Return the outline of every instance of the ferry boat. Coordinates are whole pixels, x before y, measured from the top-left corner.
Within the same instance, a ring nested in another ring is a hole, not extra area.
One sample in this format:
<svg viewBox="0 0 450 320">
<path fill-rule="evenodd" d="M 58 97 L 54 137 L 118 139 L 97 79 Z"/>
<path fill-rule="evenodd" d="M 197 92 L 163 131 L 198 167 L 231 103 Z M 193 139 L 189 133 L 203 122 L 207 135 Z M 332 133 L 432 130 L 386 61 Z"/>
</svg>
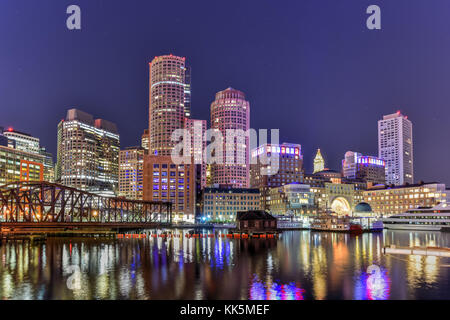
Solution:
<svg viewBox="0 0 450 320">
<path fill-rule="evenodd" d="M 382 221 L 378 220 L 374 217 L 360 217 L 340 216 L 335 213 L 331 211 L 327 211 L 313 218 L 310 226 L 311 230 L 322 231 L 349 232 L 349 233 L 360 234 L 364 232 L 373 232 L 382 231 L 383 227 Z"/>
<path fill-rule="evenodd" d="M 444 203 L 442 203 L 432 207 L 421 207 L 409 210 L 404 213 L 395 215 L 382 219 L 384 227 L 387 229 L 414 230 L 433 231 L 444 231 L 442 230 L 450 231 L 450 206 Z"/>
<path fill-rule="evenodd" d="M 310 230 L 321 231 L 326 231 L 345 232 L 349 232 L 351 225 L 349 216 L 340 216 L 331 211 L 326 211 L 312 218 L 312 221 L 310 225 Z"/>
</svg>

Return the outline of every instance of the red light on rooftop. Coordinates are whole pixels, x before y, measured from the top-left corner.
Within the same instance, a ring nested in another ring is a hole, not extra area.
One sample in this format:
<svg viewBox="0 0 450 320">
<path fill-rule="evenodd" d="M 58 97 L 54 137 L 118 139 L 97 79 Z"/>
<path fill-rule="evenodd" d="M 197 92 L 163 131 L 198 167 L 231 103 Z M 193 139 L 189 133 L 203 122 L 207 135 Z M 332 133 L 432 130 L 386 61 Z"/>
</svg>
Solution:
<svg viewBox="0 0 450 320">
<path fill-rule="evenodd" d="M 8 129 L 9 132 L 12 132 L 13 130 L 12 126 L 11 128 L 10 126 Z"/>
<path fill-rule="evenodd" d="M 401 113 L 399 109 L 397 112 L 397 114 L 400 114 Z"/>
</svg>

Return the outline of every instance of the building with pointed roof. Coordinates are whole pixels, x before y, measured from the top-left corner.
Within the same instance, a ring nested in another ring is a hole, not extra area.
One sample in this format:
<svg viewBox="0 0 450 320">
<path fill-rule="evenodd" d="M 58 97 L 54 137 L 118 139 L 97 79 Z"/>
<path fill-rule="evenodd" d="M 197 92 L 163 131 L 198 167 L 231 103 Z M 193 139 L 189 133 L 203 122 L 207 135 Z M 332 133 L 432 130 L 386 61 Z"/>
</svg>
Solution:
<svg viewBox="0 0 450 320">
<path fill-rule="evenodd" d="M 324 170 L 325 168 L 325 162 L 320 150 L 319 148 L 314 159 L 314 169 L 313 173 L 319 172 Z"/>
</svg>

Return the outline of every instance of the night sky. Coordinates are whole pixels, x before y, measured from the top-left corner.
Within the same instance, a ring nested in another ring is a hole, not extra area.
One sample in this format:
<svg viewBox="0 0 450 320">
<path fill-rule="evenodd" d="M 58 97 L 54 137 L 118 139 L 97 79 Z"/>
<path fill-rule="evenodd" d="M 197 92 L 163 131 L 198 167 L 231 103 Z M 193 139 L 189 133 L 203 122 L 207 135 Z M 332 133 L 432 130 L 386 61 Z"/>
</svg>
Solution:
<svg viewBox="0 0 450 320">
<path fill-rule="evenodd" d="M 0 125 L 17 129 L 41 138 L 41 143 L 56 155 L 56 135 L 58 122 L 64 117 L 68 108 L 75 107 L 118 124 L 122 147 L 138 145 L 143 131 L 148 125 L 148 62 L 156 56 L 170 53 L 185 57 L 192 68 L 192 116 L 209 121 L 209 108 L 216 92 L 230 86 L 245 92 L 251 105 L 251 128 L 279 128 L 282 142 L 302 143 L 307 173 L 312 170 L 312 159 L 317 148 L 321 148 L 328 168 L 340 170 L 341 160 L 348 149 L 377 156 L 377 122 L 383 115 L 401 110 L 413 123 L 414 144 L 415 180 L 450 182 L 449 160 L 450 156 L 450 0 L 400 0 L 392 1 L 370 0 L 257 0 L 201 1 L 173 0 L 169 1 L 131 0 L 0 0 Z M 72 4 L 80 5 L 82 12 L 82 31 L 69 31 L 66 27 L 66 7 Z M 371 31 L 366 28 L 366 8 L 372 4 L 380 5 L 382 14 L 382 30 Z"/>
</svg>

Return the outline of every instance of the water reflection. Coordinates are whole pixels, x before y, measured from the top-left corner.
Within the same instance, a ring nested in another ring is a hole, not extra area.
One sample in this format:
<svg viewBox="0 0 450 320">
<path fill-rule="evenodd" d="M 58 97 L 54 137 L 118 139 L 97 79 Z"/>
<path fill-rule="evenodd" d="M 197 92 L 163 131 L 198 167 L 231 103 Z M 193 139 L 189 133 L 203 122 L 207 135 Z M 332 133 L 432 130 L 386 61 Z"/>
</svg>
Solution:
<svg viewBox="0 0 450 320">
<path fill-rule="evenodd" d="M 32 244 L 26 241 L 8 242 L 0 246 L 0 299 L 253 299 L 257 300 L 352 299 L 450 299 L 450 276 L 449 259 L 429 256 L 383 255 L 382 250 L 384 245 L 450 246 L 450 234 L 435 232 L 386 231 L 381 234 L 365 234 L 357 237 L 344 234 L 301 231 L 285 232 L 280 239 L 261 239 L 237 240 L 218 237 L 210 238 L 185 238 L 186 231 L 175 231 L 181 236 L 172 238 L 149 237 L 145 239 L 106 240 L 86 239 L 50 239 L 41 244 Z M 377 266 L 379 273 L 372 273 Z"/>
<path fill-rule="evenodd" d="M 359 300 L 385 300 L 389 299 L 390 293 L 390 288 L 391 282 L 386 269 L 379 267 L 375 265 L 368 266 L 368 272 L 362 272 L 357 278 L 355 285 L 355 294 L 354 299 Z"/>
</svg>

